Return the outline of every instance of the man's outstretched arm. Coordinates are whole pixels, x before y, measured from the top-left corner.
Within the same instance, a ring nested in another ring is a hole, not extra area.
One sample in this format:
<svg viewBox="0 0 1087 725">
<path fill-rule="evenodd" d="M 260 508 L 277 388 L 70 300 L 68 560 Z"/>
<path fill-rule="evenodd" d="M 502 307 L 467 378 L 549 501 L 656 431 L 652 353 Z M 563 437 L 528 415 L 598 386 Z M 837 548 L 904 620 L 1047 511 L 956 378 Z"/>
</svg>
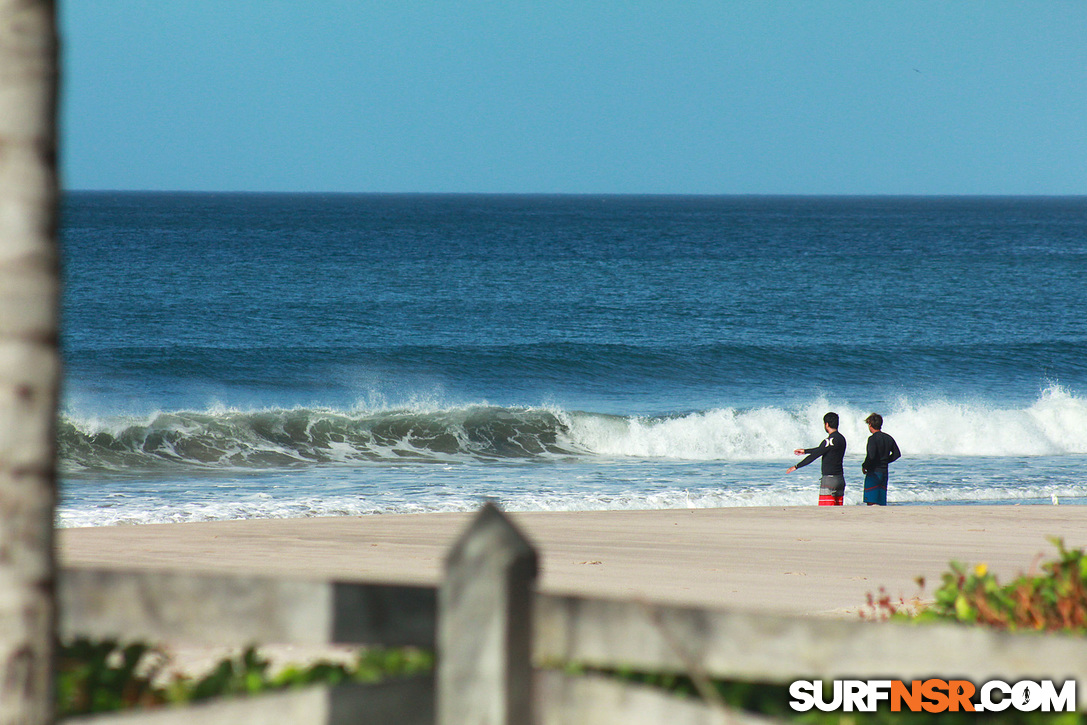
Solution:
<svg viewBox="0 0 1087 725">
<path fill-rule="evenodd" d="M 786 472 L 789 473 L 794 471 L 809 464 L 823 455 L 827 449 L 826 441 L 823 441 L 818 447 L 809 449 L 797 449 L 793 452 L 798 455 L 802 453 L 808 454 L 807 457 L 795 465 L 789 468 Z"/>
</svg>

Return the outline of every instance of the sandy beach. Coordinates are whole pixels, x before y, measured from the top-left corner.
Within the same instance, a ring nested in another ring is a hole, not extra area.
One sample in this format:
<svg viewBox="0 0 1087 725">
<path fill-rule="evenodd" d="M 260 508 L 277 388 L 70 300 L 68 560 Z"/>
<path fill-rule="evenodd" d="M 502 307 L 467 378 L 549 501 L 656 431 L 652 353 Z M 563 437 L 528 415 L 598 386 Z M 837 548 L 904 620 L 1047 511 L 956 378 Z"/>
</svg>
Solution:
<svg viewBox="0 0 1087 725">
<path fill-rule="evenodd" d="M 1087 546 L 1087 506 L 916 506 L 819 508 L 811 507 L 516 513 L 510 516 L 540 551 L 542 591 L 616 597 L 716 607 L 735 607 L 804 615 L 853 616 L 882 587 L 894 597 L 919 595 L 917 577 L 926 577 L 929 596 L 950 560 L 985 564 L 1003 580 L 1030 569 L 1040 556 L 1051 557 L 1056 550 L 1046 537 L 1061 536 L 1069 547 Z M 60 529 L 59 555 L 62 566 L 180 569 L 205 572 L 239 572 L 300 577 L 430 584 L 438 583 L 446 550 L 470 520 L 471 514 L 436 513 L 356 517 L 279 519 Z"/>
</svg>

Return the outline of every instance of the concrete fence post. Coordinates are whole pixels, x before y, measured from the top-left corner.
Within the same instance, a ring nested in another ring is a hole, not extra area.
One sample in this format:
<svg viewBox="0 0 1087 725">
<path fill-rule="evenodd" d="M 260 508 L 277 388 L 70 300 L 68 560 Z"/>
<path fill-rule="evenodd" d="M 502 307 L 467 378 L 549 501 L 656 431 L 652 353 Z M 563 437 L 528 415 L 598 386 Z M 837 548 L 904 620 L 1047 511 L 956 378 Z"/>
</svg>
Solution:
<svg viewBox="0 0 1087 725">
<path fill-rule="evenodd" d="M 453 547 L 446 561 L 445 578 L 439 590 L 437 687 L 438 725 L 529 725 L 532 721 L 532 606 L 537 569 L 537 554 L 529 542 L 493 504 L 487 503 Z"/>
</svg>

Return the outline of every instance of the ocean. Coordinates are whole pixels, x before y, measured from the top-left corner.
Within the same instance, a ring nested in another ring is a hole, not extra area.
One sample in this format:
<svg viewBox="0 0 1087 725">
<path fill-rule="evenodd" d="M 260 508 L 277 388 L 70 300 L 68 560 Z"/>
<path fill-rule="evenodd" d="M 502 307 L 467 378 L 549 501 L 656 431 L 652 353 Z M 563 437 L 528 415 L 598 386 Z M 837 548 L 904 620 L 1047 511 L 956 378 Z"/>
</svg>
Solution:
<svg viewBox="0 0 1087 725">
<path fill-rule="evenodd" d="M 59 433 L 61 474 L 58 522 L 62 526 L 470 510 L 489 498 L 512 511 L 815 505 L 819 462 L 787 475 L 794 448 L 818 445 L 825 411 L 837 411 L 846 440 L 846 505 L 860 504 L 867 413 L 879 412 L 905 455 L 891 467 L 890 504 L 1087 504 L 1087 198 L 400 195 L 66 192 L 62 206 L 64 388 Z"/>
</svg>

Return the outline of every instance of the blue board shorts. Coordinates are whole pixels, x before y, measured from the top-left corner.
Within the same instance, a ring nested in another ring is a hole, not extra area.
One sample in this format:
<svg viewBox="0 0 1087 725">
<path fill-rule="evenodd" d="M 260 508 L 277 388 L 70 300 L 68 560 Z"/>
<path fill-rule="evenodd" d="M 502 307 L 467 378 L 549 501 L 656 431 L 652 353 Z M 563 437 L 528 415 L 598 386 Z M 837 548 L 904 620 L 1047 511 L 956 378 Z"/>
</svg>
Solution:
<svg viewBox="0 0 1087 725">
<path fill-rule="evenodd" d="M 871 471 L 866 474 L 864 485 L 864 497 L 863 499 L 866 504 L 871 504 L 883 506 L 887 506 L 887 496 L 888 474 L 887 470 Z"/>
</svg>

